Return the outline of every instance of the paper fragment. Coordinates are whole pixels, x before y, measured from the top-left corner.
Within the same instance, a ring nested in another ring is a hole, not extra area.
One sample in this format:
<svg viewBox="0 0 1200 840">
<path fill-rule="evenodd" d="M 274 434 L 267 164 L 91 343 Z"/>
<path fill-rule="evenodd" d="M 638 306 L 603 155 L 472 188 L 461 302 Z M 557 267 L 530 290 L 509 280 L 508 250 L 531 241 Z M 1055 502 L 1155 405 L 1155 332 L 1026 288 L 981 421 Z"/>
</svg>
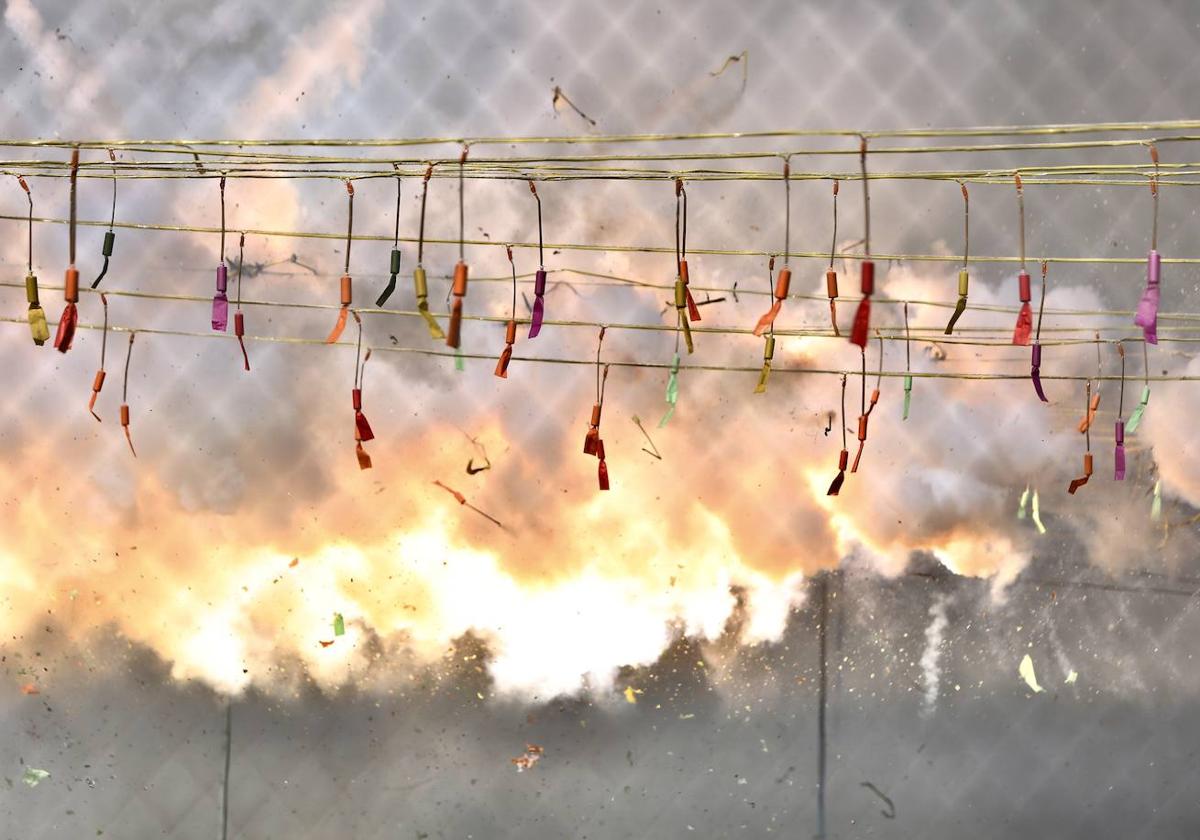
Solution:
<svg viewBox="0 0 1200 840">
<path fill-rule="evenodd" d="M 540 760 L 544 753 L 543 747 L 535 744 L 526 744 L 526 750 L 522 755 L 512 759 L 509 762 L 516 766 L 518 773 L 530 769 Z"/>
<path fill-rule="evenodd" d="M 50 777 L 51 774 L 47 771 L 42 769 L 27 767 L 22 777 L 22 781 L 31 788 L 35 787 L 41 782 Z"/>
<path fill-rule="evenodd" d="M 1034 489 L 1032 500 L 1032 519 L 1040 534 L 1046 534 L 1046 529 L 1040 517 L 1040 508 L 1038 491 Z"/>
<path fill-rule="evenodd" d="M 1078 675 L 1075 670 L 1071 670 L 1065 680 L 1065 684 L 1071 685 L 1076 683 Z"/>
<path fill-rule="evenodd" d="M 340 613 L 335 613 L 333 621 L 333 629 L 335 636 L 341 636 L 345 634 L 345 628 L 343 615 Z"/>
<path fill-rule="evenodd" d="M 1037 681 L 1032 660 L 1030 656 L 1026 654 L 1021 661 L 1018 670 L 1019 674 L 1025 682 L 1034 693 L 1039 693 L 1044 691 Z"/>
</svg>

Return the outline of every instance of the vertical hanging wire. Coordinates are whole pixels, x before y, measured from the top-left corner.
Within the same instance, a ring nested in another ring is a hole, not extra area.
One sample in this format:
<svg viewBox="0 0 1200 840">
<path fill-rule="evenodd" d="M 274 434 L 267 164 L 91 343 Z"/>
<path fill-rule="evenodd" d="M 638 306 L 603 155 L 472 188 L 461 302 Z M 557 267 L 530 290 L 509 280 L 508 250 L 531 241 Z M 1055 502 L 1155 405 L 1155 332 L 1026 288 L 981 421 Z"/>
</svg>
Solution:
<svg viewBox="0 0 1200 840">
<path fill-rule="evenodd" d="M 835 262 L 835 255 L 837 242 L 838 214 L 837 205 L 838 203 L 839 181 L 834 178 L 833 185 L 832 217 L 833 216 L 832 234 L 830 251 L 829 268 L 833 270 Z"/>
<path fill-rule="evenodd" d="M 435 163 L 428 163 L 423 179 L 420 207 L 420 218 L 419 225 L 417 267 L 423 267 L 423 254 L 427 196 L 429 183 Z"/>
<path fill-rule="evenodd" d="M 864 223 L 864 249 L 865 257 L 869 260 L 871 255 L 870 236 L 870 222 L 869 189 L 866 163 L 867 155 L 867 138 L 860 134 L 860 168 L 863 191 Z"/>
<path fill-rule="evenodd" d="M 111 148 L 107 150 L 112 167 L 112 197 L 110 217 L 110 223 L 105 236 L 102 250 L 103 262 L 101 270 L 91 284 L 91 289 L 96 289 L 107 273 L 115 235 L 114 231 L 115 223 L 115 210 L 117 201 L 118 175 L 115 152 Z"/>
</svg>

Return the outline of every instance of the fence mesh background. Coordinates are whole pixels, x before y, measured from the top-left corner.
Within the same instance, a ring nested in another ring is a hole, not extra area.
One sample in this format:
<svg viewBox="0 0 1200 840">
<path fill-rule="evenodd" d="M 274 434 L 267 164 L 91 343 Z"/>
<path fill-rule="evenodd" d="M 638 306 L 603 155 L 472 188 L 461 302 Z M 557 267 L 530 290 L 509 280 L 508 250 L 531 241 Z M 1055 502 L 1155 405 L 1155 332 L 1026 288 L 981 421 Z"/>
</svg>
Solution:
<svg viewBox="0 0 1200 840">
<path fill-rule="evenodd" d="M 997 2 L 689 3 L 581 2 L 348 4 L 7 2 L 0 50 L 0 124 L 8 137 L 371 137 L 577 134 L 590 127 L 550 103 L 557 84 L 607 133 L 830 127 L 875 128 L 1189 118 L 1197 113 L 1198 16 L 1186 3 Z M 1196 837 L 1197 678 L 1186 648 L 1199 630 L 1192 597 L 1025 585 L 997 604 L 981 584 L 917 578 L 887 584 L 851 573 L 832 581 L 829 836 Z M 636 708 L 616 710 L 575 699 L 535 705 L 475 702 L 474 672 L 404 693 L 312 690 L 289 702 L 251 693 L 234 705 L 229 837 L 388 838 L 803 836 L 815 834 L 816 654 L 812 607 L 798 612 L 782 642 L 730 657 L 720 676 L 696 668 L 697 651 L 682 641 L 640 679 L 648 688 Z M 0 692 L 0 833 L 5 837 L 220 837 L 225 702 L 201 686 L 172 682 L 167 665 L 115 636 L 88 653 L 56 653 L 53 697 Z M 157 457 L 182 505 L 221 507 L 228 477 L 186 470 L 198 450 L 229 448 L 246 430 L 236 387 L 215 395 L 196 385 L 230 350 L 199 341 L 169 355 L 138 355 L 134 389 L 159 422 L 139 421 L 139 442 Z M 94 366 L 94 342 L 87 351 L 4 374 L 10 397 L 0 409 L 0 435 L 17 448 L 33 434 L 23 418 L 38 417 L 37 436 L 58 441 L 97 485 L 119 494 L 130 480 L 122 442 L 55 410 L 51 374 L 86 383 Z M 274 432 L 255 452 L 274 466 L 238 492 L 286 497 L 290 488 L 320 486 L 328 452 L 294 416 L 289 372 L 300 366 L 334 378 L 346 372 L 311 349 L 251 346 L 262 390 L 252 427 Z M 1136 256 L 1144 251 L 1145 203 L 1083 189 L 1041 192 L 1029 237 L 1047 252 Z M 951 186 L 881 187 L 873 197 L 881 248 L 920 252 L 939 239 L 957 243 L 959 197 Z M 559 241 L 609 240 L 627 205 L 662 203 L 662 225 L 639 240 L 669 243 L 670 199 L 667 185 L 563 185 L 555 194 Z M 693 187 L 693 241 L 736 246 L 749 218 L 767 241 L 779 241 L 778 202 L 758 187 Z M 175 290 L 210 281 L 212 242 L 122 230 L 115 278 L 167 276 Z M 124 185 L 119 213 L 135 220 L 216 219 L 215 190 L 210 182 Z M 470 187 L 468 230 L 529 241 L 534 234 L 528 207 L 508 208 L 499 187 Z M 1030 699 L 1008 679 L 1023 649 L 1044 662 L 1065 651 L 1081 681 Z M 920 657 L 932 608 L 948 612 L 939 707 L 923 715 Z M 981 189 L 977 249 L 1011 253 L 1011 194 Z M 827 236 L 826 186 L 797 187 L 794 240 L 815 249 Z M 307 185 L 297 228 L 337 230 L 343 217 L 337 185 Z M 169 308 L 128 302 L 121 318 L 148 327 L 176 328 L 203 316 L 204 305 Z M 11 686 L 38 661 L 41 640 L 27 636 L 2 643 Z M 392 193 L 383 186 L 362 190 L 360 217 L 373 233 L 387 231 Z M 1187 253 L 1193 212 L 1181 199 L 1164 223 L 1164 253 Z M 506 763 L 534 731 L 549 753 L 536 773 L 516 775 Z M 325 288 L 299 271 L 269 281 L 274 296 L 313 299 Z M 230 191 L 238 226 L 268 226 L 269 208 Z M 295 244 L 296 259 L 336 275 L 338 255 L 325 245 Z M 62 229 L 38 233 L 43 275 L 56 277 Z M 442 388 L 447 366 L 404 358 L 392 362 Z M 1106 291 L 1130 288 L 1114 269 L 1074 269 Z M 320 330 L 311 317 L 285 314 L 269 322 L 279 333 Z M 25 333 L 7 325 L 0 339 L 6 359 L 26 350 Z M 103 218 L 107 198 L 100 189 L 82 198 L 81 217 Z M 32 789 L 19 781 L 24 765 L 51 768 L 53 778 Z M 9 223 L 8 274 L 20 272 L 19 226 Z M 355 247 L 362 264 L 385 266 L 386 244 Z M 544 395 L 553 371 L 504 386 Z M 661 376 L 638 379 L 647 406 L 661 399 Z M 64 207 L 64 185 L 47 185 L 37 196 L 48 207 Z M 210 422 L 195 430 L 184 422 L 203 395 Z M 747 50 L 749 62 L 712 77 L 726 57 Z M 1163 304 L 1178 307 L 1194 286 L 1180 282 Z M 882 789 L 896 804 L 893 818 L 864 782 Z M 500 275 L 504 264 L 489 252 L 479 271 Z M 1042 576 L 1072 580 L 1082 573 L 1055 565 Z M 279 258 L 294 244 L 251 243 Z M 452 215 L 445 206 L 432 219 L 446 235 Z M 97 249 L 99 231 L 87 231 L 80 250 Z M 8 309 L 20 306 L 20 289 L 3 290 Z M 845 225 L 857 226 L 855 202 L 846 202 Z M 580 402 L 572 392 L 544 412 Z M 605 255 L 575 264 L 612 267 Z M 356 271 L 370 289 L 383 278 Z M 22 212 L 11 190 L 5 212 Z"/>
</svg>

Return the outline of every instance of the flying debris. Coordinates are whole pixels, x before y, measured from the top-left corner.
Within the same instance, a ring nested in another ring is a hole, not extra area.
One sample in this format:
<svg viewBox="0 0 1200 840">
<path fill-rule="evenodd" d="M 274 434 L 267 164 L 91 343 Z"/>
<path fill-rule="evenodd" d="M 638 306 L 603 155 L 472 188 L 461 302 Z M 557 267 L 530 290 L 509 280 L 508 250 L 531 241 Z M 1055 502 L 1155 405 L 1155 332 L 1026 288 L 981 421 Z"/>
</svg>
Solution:
<svg viewBox="0 0 1200 840">
<path fill-rule="evenodd" d="M 568 107 L 572 110 L 580 117 L 594 127 L 597 125 L 596 121 L 585 114 L 570 100 L 562 90 L 561 87 L 556 85 L 553 92 L 552 107 L 556 114 L 560 112 L 564 107 Z"/>
<path fill-rule="evenodd" d="M 544 751 L 541 746 L 534 744 L 526 744 L 525 752 L 520 756 L 510 759 L 510 763 L 516 766 L 518 772 L 522 772 L 530 769 L 542 758 Z"/>
<path fill-rule="evenodd" d="M 743 50 L 740 54 L 728 56 L 718 70 L 709 72 L 710 77 L 719 77 L 729 68 L 734 65 L 740 63 L 742 66 L 742 80 L 740 90 L 744 91 L 746 87 L 748 79 L 748 50 Z"/>
<path fill-rule="evenodd" d="M 504 525 L 500 521 L 483 511 L 467 502 L 466 498 L 460 493 L 437 480 L 436 479 L 433 483 L 445 490 L 455 497 L 459 504 L 464 506 L 474 511 L 490 521 L 502 530 L 506 530 Z"/>
<path fill-rule="evenodd" d="M 1027 653 L 1021 660 L 1018 670 L 1019 674 L 1033 692 L 1038 693 L 1045 691 L 1038 683 L 1034 670 L 1034 666 L 1030 656 Z"/>
<path fill-rule="evenodd" d="M 35 787 L 41 782 L 49 778 L 51 774 L 47 771 L 42 769 L 27 767 L 22 777 L 22 781 L 31 788 Z"/>
<path fill-rule="evenodd" d="M 885 794 L 871 782 L 865 781 L 860 783 L 861 786 L 868 789 L 882 800 L 886 804 L 887 809 L 880 812 L 886 819 L 894 819 L 896 815 L 896 810 L 893 800 Z"/>
</svg>

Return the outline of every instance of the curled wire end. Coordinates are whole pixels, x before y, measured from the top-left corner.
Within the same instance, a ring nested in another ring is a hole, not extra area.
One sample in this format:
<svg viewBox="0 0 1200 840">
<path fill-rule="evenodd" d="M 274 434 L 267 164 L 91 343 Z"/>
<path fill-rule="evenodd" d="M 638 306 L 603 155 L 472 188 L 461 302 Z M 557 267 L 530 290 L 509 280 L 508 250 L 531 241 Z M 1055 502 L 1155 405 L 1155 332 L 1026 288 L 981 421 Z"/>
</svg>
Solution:
<svg viewBox="0 0 1200 840">
<path fill-rule="evenodd" d="M 870 315 L 870 297 L 865 297 L 860 300 L 855 314 L 850 341 L 854 344 L 865 349 L 868 339 Z"/>
<path fill-rule="evenodd" d="M 1038 398 L 1043 402 L 1049 402 L 1044 392 L 1040 376 L 1041 352 L 1041 345 L 1035 342 L 1032 349 L 1031 374 L 1031 380 Z"/>
<path fill-rule="evenodd" d="M 508 369 L 512 354 L 513 347 L 510 343 L 504 349 L 498 359 L 494 374 L 500 378 L 508 378 Z"/>
<path fill-rule="evenodd" d="M 964 313 L 969 299 L 965 296 L 960 296 L 957 302 L 953 313 L 944 331 L 944 335 L 952 335 L 955 326 L 960 318 Z"/>
<path fill-rule="evenodd" d="M 781 309 L 782 304 L 781 300 L 776 299 L 770 308 L 765 314 L 761 316 L 756 325 L 753 332 L 754 336 L 762 336 L 766 331 L 772 327 Z"/>
<path fill-rule="evenodd" d="M 339 312 L 337 320 L 333 328 L 325 339 L 325 344 L 333 344 L 337 342 L 343 333 L 347 323 L 348 313 L 348 307 L 342 306 Z"/>
<path fill-rule="evenodd" d="M 448 329 L 446 333 L 446 345 L 452 348 L 459 348 L 461 339 L 461 330 L 463 310 L 463 305 L 461 297 L 456 296 L 452 304 Z"/>
<path fill-rule="evenodd" d="M 56 333 L 54 344 L 55 349 L 64 354 L 68 352 L 71 348 L 76 330 L 78 317 L 76 304 L 68 302 L 60 319 Z"/>
<path fill-rule="evenodd" d="M 234 321 L 235 325 L 235 332 L 243 357 L 245 371 L 249 372 L 251 368 L 248 358 L 248 354 L 244 342 L 244 320 L 243 313 L 239 311 L 235 313 Z"/>
<path fill-rule="evenodd" d="M 418 310 L 425 322 L 431 338 L 435 340 L 441 340 L 445 338 L 445 335 L 436 319 L 429 310 L 428 302 L 418 303 Z"/>
<path fill-rule="evenodd" d="M 395 289 L 397 281 L 397 273 L 393 272 L 390 276 L 388 282 L 376 301 L 376 307 L 383 307 Z"/>
<path fill-rule="evenodd" d="M 1074 495 L 1079 488 L 1087 484 L 1093 472 L 1093 455 L 1089 452 L 1084 455 L 1083 470 L 1083 475 L 1071 481 L 1068 490 L 1069 494 Z"/>
<path fill-rule="evenodd" d="M 759 394 L 767 392 L 767 384 L 771 369 L 771 365 L 770 362 L 764 362 L 754 393 Z"/>
<path fill-rule="evenodd" d="M 130 426 L 130 413 L 128 404 L 122 404 L 120 408 L 120 420 L 128 445 L 133 457 L 137 457 L 136 451 L 132 442 Z"/>
<path fill-rule="evenodd" d="M 1124 481 L 1126 474 L 1126 456 L 1124 444 L 1125 428 L 1125 423 L 1123 419 L 1118 419 L 1115 424 L 1114 475 L 1114 480 L 1119 481 Z"/>
<path fill-rule="evenodd" d="M 91 289 L 96 289 L 107 273 L 109 266 L 109 256 L 104 256 L 102 268 L 98 275 L 91 284 Z"/>
<path fill-rule="evenodd" d="M 356 445 L 356 454 L 357 460 L 360 470 L 367 470 L 372 468 L 372 461 L 370 456 L 359 441 Z"/>
<path fill-rule="evenodd" d="M 1090 428 L 1098 410 L 1100 402 L 1100 393 L 1095 393 L 1092 397 L 1087 413 L 1077 426 L 1080 435 L 1086 433 Z"/>
<path fill-rule="evenodd" d="M 686 316 L 682 312 L 680 315 L 680 324 L 681 324 L 687 351 L 690 355 L 694 353 L 694 344 L 691 329 Z"/>
<path fill-rule="evenodd" d="M 28 319 L 30 326 L 32 341 L 38 346 L 43 346 L 49 338 L 49 330 L 48 325 L 43 308 L 38 303 L 31 303 L 28 312 Z"/>
<path fill-rule="evenodd" d="M 1145 411 L 1150 397 L 1150 387 L 1145 385 L 1139 403 L 1135 408 L 1126 424 L 1126 433 L 1133 434 L 1141 423 Z"/>
</svg>

